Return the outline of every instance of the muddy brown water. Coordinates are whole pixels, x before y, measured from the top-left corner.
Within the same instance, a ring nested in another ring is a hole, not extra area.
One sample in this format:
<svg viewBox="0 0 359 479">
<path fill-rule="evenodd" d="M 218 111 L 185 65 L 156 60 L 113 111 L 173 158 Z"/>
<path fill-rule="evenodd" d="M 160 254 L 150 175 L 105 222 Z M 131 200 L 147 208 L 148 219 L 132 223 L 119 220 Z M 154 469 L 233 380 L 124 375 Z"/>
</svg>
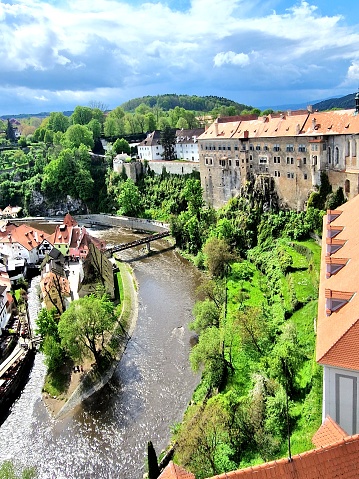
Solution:
<svg viewBox="0 0 359 479">
<path fill-rule="evenodd" d="M 0 428 L 0 461 L 11 459 L 20 464 L 37 466 L 39 479 L 117 478 L 122 479 L 138 479 L 144 477 L 147 441 L 151 439 L 158 454 L 169 443 L 171 426 L 180 421 L 199 379 L 190 369 L 188 357 L 192 335 L 187 326 L 192 319 L 192 310 L 195 300 L 195 291 L 201 276 L 189 263 L 173 251 L 164 239 L 151 244 L 152 256 L 147 256 L 143 247 L 122 252 L 120 257 L 131 264 L 139 284 L 139 316 L 132 338 L 111 382 L 98 393 L 62 419 L 56 420 L 49 415 L 41 399 L 41 390 L 46 371 L 41 354 L 37 354 L 29 380 L 21 395 L 12 408 L 8 417 Z M 92 234 L 114 244 L 132 241 L 140 235 L 115 228 L 111 229 L 92 230 Z M 36 291 L 38 278 L 34 278 L 30 294 L 30 313 L 35 319 L 39 306 Z"/>
</svg>

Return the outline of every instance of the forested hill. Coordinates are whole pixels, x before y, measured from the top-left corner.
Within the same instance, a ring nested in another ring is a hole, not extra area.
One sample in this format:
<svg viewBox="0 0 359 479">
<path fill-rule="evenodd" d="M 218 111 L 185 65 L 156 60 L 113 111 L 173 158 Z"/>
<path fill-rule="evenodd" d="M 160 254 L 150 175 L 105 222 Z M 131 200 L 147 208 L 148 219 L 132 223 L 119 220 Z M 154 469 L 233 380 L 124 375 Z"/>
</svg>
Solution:
<svg viewBox="0 0 359 479">
<path fill-rule="evenodd" d="M 339 109 L 350 109 L 355 108 L 355 97 L 356 93 L 352 93 L 343 97 L 324 100 L 313 105 L 313 109 L 320 111 L 329 110 L 334 108 Z"/>
<path fill-rule="evenodd" d="M 145 104 L 152 108 L 152 107 L 156 106 L 166 111 L 173 109 L 177 106 L 181 107 L 187 110 L 192 110 L 202 112 L 209 112 L 216 108 L 223 106 L 233 106 L 240 111 L 246 109 L 250 110 L 254 107 L 235 102 L 224 97 L 210 96 L 181 95 L 173 94 L 163 94 L 165 95 L 150 96 L 146 96 L 129 100 L 121 105 L 124 110 L 129 112 L 133 111 L 141 104 Z"/>
</svg>

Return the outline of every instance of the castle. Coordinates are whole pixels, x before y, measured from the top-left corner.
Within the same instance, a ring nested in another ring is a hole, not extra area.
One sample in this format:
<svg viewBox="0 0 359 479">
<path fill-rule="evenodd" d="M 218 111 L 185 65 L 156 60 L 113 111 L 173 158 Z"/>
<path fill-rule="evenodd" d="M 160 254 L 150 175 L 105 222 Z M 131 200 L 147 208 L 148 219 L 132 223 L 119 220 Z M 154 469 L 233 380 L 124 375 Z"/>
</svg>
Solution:
<svg viewBox="0 0 359 479">
<path fill-rule="evenodd" d="M 347 199 L 353 198 L 359 191 L 359 92 L 355 98 L 355 109 L 320 112 L 311 109 L 281 113 L 274 113 L 260 117 L 253 115 L 218 118 L 198 137 L 201 182 L 206 203 L 216 208 L 222 206 L 231 198 L 237 195 L 248 180 L 259 180 L 277 193 L 282 207 L 300 210 L 304 209 L 310 193 L 320 185 L 322 173 L 326 173 L 334 191 L 341 186 Z"/>
</svg>

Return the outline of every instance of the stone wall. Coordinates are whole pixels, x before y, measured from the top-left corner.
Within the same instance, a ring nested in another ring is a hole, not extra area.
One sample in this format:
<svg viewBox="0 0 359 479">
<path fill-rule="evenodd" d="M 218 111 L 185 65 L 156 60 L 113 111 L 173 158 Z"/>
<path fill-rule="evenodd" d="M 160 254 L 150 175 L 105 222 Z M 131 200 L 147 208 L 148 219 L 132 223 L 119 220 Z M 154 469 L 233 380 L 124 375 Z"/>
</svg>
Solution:
<svg viewBox="0 0 359 479">
<path fill-rule="evenodd" d="M 195 171 L 199 171 L 200 168 L 199 163 L 182 161 L 171 161 L 159 160 L 157 161 L 148 161 L 148 167 L 157 174 L 161 174 L 164 168 L 166 169 L 167 173 L 181 175 L 186 174 L 190 174 Z"/>
</svg>

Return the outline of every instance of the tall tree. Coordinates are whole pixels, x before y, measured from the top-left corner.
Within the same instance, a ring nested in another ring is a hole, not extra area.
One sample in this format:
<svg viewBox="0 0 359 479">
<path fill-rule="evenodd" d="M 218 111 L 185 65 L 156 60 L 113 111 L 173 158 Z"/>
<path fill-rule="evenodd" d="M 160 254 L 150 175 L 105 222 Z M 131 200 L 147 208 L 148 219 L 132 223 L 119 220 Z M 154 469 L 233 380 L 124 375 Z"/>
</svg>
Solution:
<svg viewBox="0 0 359 479">
<path fill-rule="evenodd" d="M 98 297 L 91 295 L 72 302 L 69 307 L 62 315 L 59 322 L 58 328 L 62 346 L 66 349 L 70 357 L 74 360 L 81 360 L 85 357 L 92 356 L 99 367 L 105 346 L 105 338 L 106 334 L 112 331 L 117 320 L 114 311 L 114 306 L 112 302 L 108 300 L 106 296 Z"/>
<path fill-rule="evenodd" d="M 167 126 L 161 131 L 160 140 L 161 144 L 163 148 L 164 152 L 162 153 L 162 157 L 166 160 L 172 160 L 176 159 L 175 149 L 176 135 L 175 130 L 168 126 Z"/>
</svg>

